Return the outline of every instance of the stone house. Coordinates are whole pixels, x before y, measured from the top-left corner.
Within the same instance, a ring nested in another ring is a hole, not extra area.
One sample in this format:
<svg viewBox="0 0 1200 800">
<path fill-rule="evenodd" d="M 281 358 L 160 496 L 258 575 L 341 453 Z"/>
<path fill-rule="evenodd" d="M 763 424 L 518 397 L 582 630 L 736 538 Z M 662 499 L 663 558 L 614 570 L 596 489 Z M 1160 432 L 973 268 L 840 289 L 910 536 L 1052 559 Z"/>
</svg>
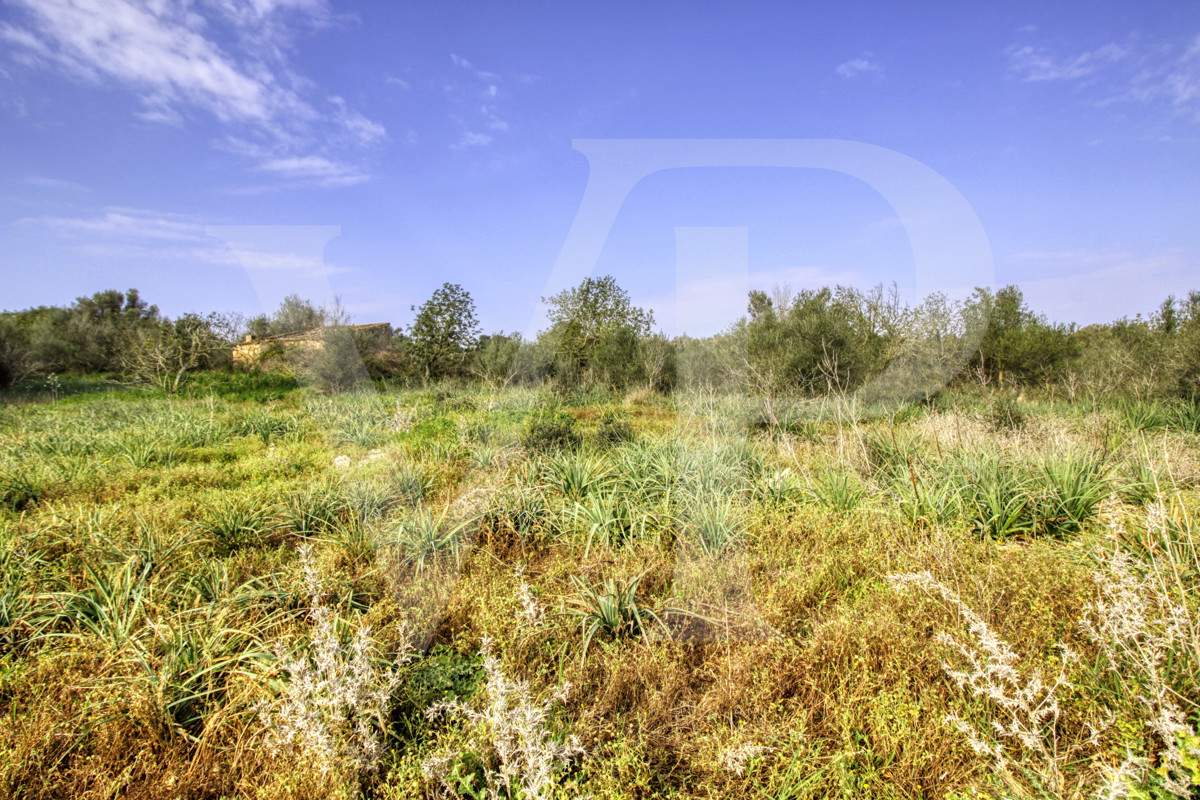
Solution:
<svg viewBox="0 0 1200 800">
<path fill-rule="evenodd" d="M 285 357 L 322 350 L 325 344 L 322 336 L 323 328 L 315 328 L 309 330 L 271 336 L 256 336 L 247 333 L 243 341 L 233 347 L 232 358 L 234 366 L 248 366 L 254 364 L 265 355 L 277 354 Z M 344 326 L 358 336 L 363 331 L 376 341 L 381 350 L 389 346 L 393 333 L 390 323 L 371 323 L 367 324 Z"/>
</svg>

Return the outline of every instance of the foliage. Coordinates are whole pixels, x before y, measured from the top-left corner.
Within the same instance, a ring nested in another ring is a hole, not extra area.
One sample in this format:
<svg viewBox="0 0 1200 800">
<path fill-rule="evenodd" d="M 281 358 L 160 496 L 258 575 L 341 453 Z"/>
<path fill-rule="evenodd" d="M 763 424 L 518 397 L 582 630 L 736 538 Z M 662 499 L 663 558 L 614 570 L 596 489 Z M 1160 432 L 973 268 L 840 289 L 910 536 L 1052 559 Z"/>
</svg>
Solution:
<svg viewBox="0 0 1200 800">
<path fill-rule="evenodd" d="M 578 448 L 582 443 L 582 436 L 578 429 L 578 423 L 574 418 L 562 411 L 542 410 L 529 417 L 520 444 L 527 450 L 537 453 L 547 453 L 562 450 L 570 450 Z"/>
<path fill-rule="evenodd" d="M 444 283 L 419 309 L 413 308 L 417 313 L 408 335 L 410 352 L 417 371 L 424 381 L 455 375 L 463 371 L 470 352 L 477 343 L 479 332 L 474 303 L 469 293 L 458 284 Z"/>
<path fill-rule="evenodd" d="M 186 375 L 197 370 L 213 368 L 221 358 L 227 359 L 231 341 L 225 322 L 219 315 L 210 314 L 205 317 L 193 314 L 185 314 L 174 320 L 165 320 L 154 326 L 143 326 L 130 332 L 128 340 L 122 348 L 120 359 L 123 369 L 137 379 L 147 382 L 171 394 L 178 392 Z"/>
<path fill-rule="evenodd" d="M 639 342 L 649 335 L 653 314 L 633 305 L 627 292 L 618 285 L 612 275 L 599 278 L 585 278 L 579 285 L 542 300 L 546 305 L 551 327 L 540 334 L 539 343 L 552 354 L 553 374 L 559 382 L 568 385 L 590 382 L 621 389 L 643 378 L 643 363 L 639 357 Z"/>
<path fill-rule="evenodd" d="M 1078 356 L 1078 345 L 1072 337 L 1073 326 L 1052 324 L 1029 309 L 1019 288 L 1010 284 L 992 294 L 988 289 L 978 290 L 981 304 L 987 311 L 987 322 L 974 364 L 980 375 L 1001 385 L 1007 381 L 1013 383 L 1042 383 L 1059 378 L 1070 360 Z"/>
<path fill-rule="evenodd" d="M 645 572 L 628 579 L 607 578 L 600 585 L 590 585 L 572 574 L 570 581 L 575 591 L 565 601 L 567 616 L 576 620 L 582 636 L 581 661 L 585 661 L 592 640 L 598 635 L 613 639 L 638 636 L 648 645 L 651 641 L 647 627 L 655 625 L 669 638 L 669 632 L 657 613 L 637 595 Z"/>
<path fill-rule="evenodd" d="M 305 375 L 321 391 L 332 394 L 336 394 L 348 391 L 365 383 L 368 379 L 365 366 L 352 332 L 349 328 L 342 326 L 328 326 L 321 331 L 321 346 L 306 366 Z"/>
</svg>

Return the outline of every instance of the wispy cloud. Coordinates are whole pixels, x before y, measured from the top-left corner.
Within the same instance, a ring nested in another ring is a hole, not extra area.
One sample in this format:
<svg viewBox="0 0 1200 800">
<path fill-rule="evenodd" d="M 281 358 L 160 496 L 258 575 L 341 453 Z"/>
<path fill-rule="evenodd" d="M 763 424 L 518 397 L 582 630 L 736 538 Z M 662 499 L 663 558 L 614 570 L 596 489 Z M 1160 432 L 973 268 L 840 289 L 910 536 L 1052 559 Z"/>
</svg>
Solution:
<svg viewBox="0 0 1200 800">
<path fill-rule="evenodd" d="M 1083 324 L 1111 321 L 1121 315 L 1138 310 L 1148 313 L 1158 306 L 1168 293 L 1184 294 L 1194 287 L 1194 260 L 1178 249 L 1147 253 L 1123 249 L 1082 249 L 1056 251 L 1028 251 L 1015 254 L 1010 258 L 1019 271 L 1019 284 L 1032 307 L 1059 321 L 1073 321 Z"/>
<path fill-rule="evenodd" d="M 238 136 L 255 139 L 267 154 L 260 161 L 322 153 L 332 147 L 364 147 L 386 139 L 384 127 L 349 107 L 341 97 L 311 98 L 317 87 L 291 69 L 289 55 L 296 32 L 326 25 L 330 16 L 326 0 L 208 0 L 196 3 L 177 3 L 154 0 L 10 0 L 22 12 L 0 26 L 0 37 L 11 60 L 28 68 L 58 71 L 82 83 L 132 92 L 143 104 L 136 117 L 150 124 L 186 125 L 199 115 L 214 118 Z"/>
<path fill-rule="evenodd" d="M 844 78 L 850 79 L 862 75 L 872 73 L 879 74 L 881 71 L 881 66 L 878 62 L 870 60 L 869 53 L 863 56 L 848 60 L 837 66 L 836 72 Z"/>
<path fill-rule="evenodd" d="M 347 271 L 343 268 L 326 264 L 321 256 L 305 246 L 289 247 L 241 246 L 233 248 L 226 242 L 209 235 L 210 226 L 193 217 L 137 208 L 109 207 L 93 215 L 27 217 L 17 221 L 14 226 L 23 232 L 49 237 L 52 243 L 92 256 L 147 261 L 173 267 L 239 267 L 252 270 L 289 271 L 302 276 L 322 276 Z M 298 226 L 297 240 L 302 246 L 306 226 Z"/>
<path fill-rule="evenodd" d="M 1028 44 L 1013 44 L 1006 50 L 1011 72 L 1025 82 L 1075 82 L 1095 86 L 1092 102 L 1101 106 L 1130 102 L 1166 105 L 1176 112 L 1190 114 L 1195 121 L 1200 121 L 1200 33 L 1182 41 L 1155 41 L 1133 37 L 1123 43 L 1111 42 L 1081 53 L 1060 53 L 1043 46 Z"/>
<path fill-rule="evenodd" d="M 35 175 L 30 175 L 23 180 L 26 185 L 42 188 L 68 191 L 73 192 L 91 192 L 91 188 L 82 184 L 72 181 L 51 177 Z"/>
<path fill-rule="evenodd" d="M 346 164 L 335 162 L 321 156 L 305 156 L 271 159 L 259 165 L 258 170 L 294 179 L 309 180 L 325 186 L 349 186 L 369 180 L 369 176 Z"/>
<path fill-rule="evenodd" d="M 444 90 L 451 95 L 458 107 L 452 118 L 463 129 L 460 138 L 451 148 L 458 149 L 487 146 L 494 142 L 495 134 L 508 132 L 509 122 L 500 115 L 499 104 L 503 95 L 501 76 L 495 73 L 479 69 L 468 59 L 453 53 L 450 57 L 452 65 L 456 68 L 456 78 L 446 81 L 443 85 Z"/>
<path fill-rule="evenodd" d="M 1096 49 L 1071 56 L 1058 56 L 1043 48 L 1030 45 L 1011 45 L 1007 51 L 1010 62 L 1010 69 L 1023 80 L 1032 82 L 1045 81 L 1074 80 L 1089 77 L 1106 65 L 1120 61 L 1130 55 L 1129 50 L 1115 43 L 1108 43 Z"/>
</svg>

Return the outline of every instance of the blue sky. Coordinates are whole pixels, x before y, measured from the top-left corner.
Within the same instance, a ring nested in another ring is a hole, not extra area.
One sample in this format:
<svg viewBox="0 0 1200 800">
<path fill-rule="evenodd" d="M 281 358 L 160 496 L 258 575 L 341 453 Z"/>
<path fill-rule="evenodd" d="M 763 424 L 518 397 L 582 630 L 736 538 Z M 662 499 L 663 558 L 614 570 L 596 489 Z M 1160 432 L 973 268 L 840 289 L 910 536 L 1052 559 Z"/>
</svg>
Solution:
<svg viewBox="0 0 1200 800">
<path fill-rule="evenodd" d="M 991 247 L 993 284 L 1019 283 L 1033 306 L 1057 320 L 1087 323 L 1152 311 L 1166 295 L 1200 287 L 1200 3 L 989 4 L 801 3 L 344 3 L 319 0 L 0 0 L 0 309 L 63 303 L 101 289 L 137 287 L 165 312 L 271 309 L 291 290 L 321 302 L 339 294 L 357 320 L 403 324 L 442 281 L 461 283 L 475 298 L 485 330 L 537 330 L 540 305 L 593 173 L 577 139 L 825 139 L 867 143 L 916 160 L 946 179 L 974 211 Z M 898 284 L 905 293 L 961 286 L 921 283 L 904 225 L 876 187 L 840 171 L 711 165 L 653 173 L 628 192 L 592 270 L 613 275 L 672 332 L 708 333 L 741 308 L 746 287 Z"/>
</svg>

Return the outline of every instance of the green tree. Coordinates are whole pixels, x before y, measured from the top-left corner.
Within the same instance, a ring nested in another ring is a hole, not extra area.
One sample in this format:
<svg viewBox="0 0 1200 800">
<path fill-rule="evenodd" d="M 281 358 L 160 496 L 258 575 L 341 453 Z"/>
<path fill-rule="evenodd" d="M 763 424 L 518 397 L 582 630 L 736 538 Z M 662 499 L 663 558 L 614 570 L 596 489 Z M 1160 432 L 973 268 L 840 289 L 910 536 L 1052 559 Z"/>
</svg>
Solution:
<svg viewBox="0 0 1200 800">
<path fill-rule="evenodd" d="M 994 380 L 998 383 L 1046 384 L 1062 376 L 1070 360 L 1078 355 L 1078 346 L 1072 337 L 1073 327 L 1052 323 L 1029 309 L 1019 288 L 1013 284 L 992 293 L 985 289 L 978 290 L 980 302 L 989 315 L 976 358 L 973 363 L 976 372 L 986 380 Z"/>
<path fill-rule="evenodd" d="M 471 359 L 471 372 L 477 377 L 494 386 L 502 386 L 517 377 L 514 371 L 522 344 L 522 338 L 519 332 L 510 334 L 500 333 L 482 336 Z"/>
<path fill-rule="evenodd" d="M 548 306 L 547 315 L 552 324 L 539 338 L 555 352 L 554 373 L 557 380 L 567 383 L 595 380 L 619 389 L 643 377 L 645 371 L 639 348 L 640 341 L 648 336 L 654 321 L 652 313 L 633 305 L 628 294 L 611 275 L 598 278 L 585 278 L 579 285 L 542 300 Z"/>
<path fill-rule="evenodd" d="M 205 316 L 185 314 L 174 320 L 164 320 L 152 326 L 140 326 L 129 333 L 122 347 L 121 360 L 123 369 L 138 379 L 152 384 L 171 394 L 176 393 L 188 374 L 197 370 L 211 368 L 230 346 L 226 320 L 219 315 L 211 313 Z"/>
<path fill-rule="evenodd" d="M 469 293 L 458 284 L 444 283 L 419 309 L 413 308 L 417 313 L 409 332 L 409 351 L 419 375 L 426 381 L 457 374 L 466 366 L 467 358 L 477 343 L 480 333 L 474 303 Z"/>
</svg>

